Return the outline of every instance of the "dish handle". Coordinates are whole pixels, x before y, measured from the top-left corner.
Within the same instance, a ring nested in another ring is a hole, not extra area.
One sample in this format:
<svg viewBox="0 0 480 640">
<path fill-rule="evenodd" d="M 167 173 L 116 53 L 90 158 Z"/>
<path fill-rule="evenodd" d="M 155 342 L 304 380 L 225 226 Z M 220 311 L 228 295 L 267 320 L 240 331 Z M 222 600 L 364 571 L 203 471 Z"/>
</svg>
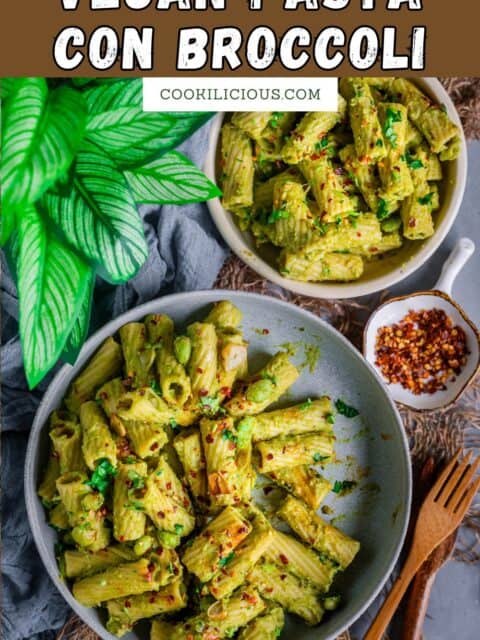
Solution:
<svg viewBox="0 0 480 640">
<path fill-rule="evenodd" d="M 444 264 L 439 278 L 434 287 L 434 289 L 441 291 L 451 296 L 454 282 L 456 278 L 466 263 L 473 254 L 475 250 L 475 243 L 469 238 L 463 237 L 458 239 L 453 249 Z"/>
</svg>

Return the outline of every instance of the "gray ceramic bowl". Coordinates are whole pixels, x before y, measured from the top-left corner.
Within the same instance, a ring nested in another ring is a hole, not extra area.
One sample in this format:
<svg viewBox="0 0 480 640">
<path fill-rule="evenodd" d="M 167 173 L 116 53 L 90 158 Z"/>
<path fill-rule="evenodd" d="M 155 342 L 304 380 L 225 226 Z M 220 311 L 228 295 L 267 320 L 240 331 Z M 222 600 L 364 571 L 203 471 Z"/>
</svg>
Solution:
<svg viewBox="0 0 480 640">
<path fill-rule="evenodd" d="M 75 367 L 67 365 L 58 373 L 45 395 L 34 420 L 27 451 L 25 473 L 25 488 L 28 517 L 40 555 L 53 582 L 76 613 L 104 640 L 115 640 L 102 625 L 105 619 L 102 611 L 85 608 L 75 601 L 67 585 L 60 579 L 53 548 L 57 534 L 47 525 L 43 507 L 35 491 L 48 453 L 47 419 L 52 410 L 58 407 L 71 381 L 104 339 L 113 334 L 126 322 L 139 320 L 149 313 L 170 314 L 178 325 L 183 326 L 192 320 L 204 317 L 209 304 L 219 299 L 229 299 L 241 309 L 244 315 L 242 326 L 249 342 L 249 360 L 255 367 L 261 365 L 269 354 L 286 347 L 296 352 L 292 360 L 302 367 L 302 375 L 281 403 L 285 404 L 324 394 L 341 399 L 360 410 L 360 416 L 353 419 L 338 416 L 335 425 L 338 462 L 326 468 L 325 475 L 332 480 L 358 480 L 358 486 L 344 498 L 332 493 L 327 503 L 338 526 L 361 541 L 361 551 L 337 586 L 344 599 L 343 606 L 328 616 L 320 626 L 310 629 L 297 619 L 289 618 L 283 637 L 301 640 L 328 640 L 334 638 L 358 618 L 378 593 L 394 566 L 403 542 L 408 520 L 411 495 L 411 475 L 408 448 L 400 417 L 383 384 L 363 358 L 340 333 L 312 314 L 285 302 L 259 295 L 216 290 L 173 295 L 146 304 L 130 311 L 106 325 L 86 343 Z M 126 637 L 131 640 L 148 637 L 148 625 L 140 626 Z"/>
</svg>

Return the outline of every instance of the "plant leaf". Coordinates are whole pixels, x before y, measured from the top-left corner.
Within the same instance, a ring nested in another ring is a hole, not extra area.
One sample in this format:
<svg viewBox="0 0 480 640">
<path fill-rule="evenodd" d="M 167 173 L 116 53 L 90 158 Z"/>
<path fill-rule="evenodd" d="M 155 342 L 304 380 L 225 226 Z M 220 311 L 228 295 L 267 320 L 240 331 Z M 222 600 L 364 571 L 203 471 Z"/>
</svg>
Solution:
<svg viewBox="0 0 480 640">
<path fill-rule="evenodd" d="M 19 299 L 19 323 L 25 372 L 30 389 L 34 388 L 56 362 L 60 355 L 77 316 L 88 285 L 91 269 L 73 250 L 63 244 L 54 234 L 35 207 L 30 205 L 23 210 L 19 222 L 16 254 L 15 258 Z"/>
<path fill-rule="evenodd" d="M 124 177 L 117 169 L 113 161 L 101 149 L 85 140 L 76 158 L 75 172 L 71 184 L 66 188 L 59 187 L 59 191 L 46 193 L 43 200 L 48 215 L 62 231 L 67 241 L 80 253 L 98 267 L 100 275 L 112 283 L 122 283 L 135 275 L 146 259 L 148 252 L 143 230 L 143 225 L 137 210 L 135 202 Z"/>
<path fill-rule="evenodd" d="M 3 101 L 13 92 L 15 85 L 19 80 L 18 78 L 0 78 L 0 96 Z"/>
<path fill-rule="evenodd" d="M 86 289 L 78 314 L 68 337 L 62 353 L 60 357 L 71 365 L 75 364 L 76 360 L 88 334 L 90 322 L 91 310 L 95 280 L 95 271 L 91 269 L 88 283 Z"/>
<path fill-rule="evenodd" d="M 35 201 L 68 169 L 79 146 L 84 130 L 86 114 L 86 107 L 83 96 L 78 92 L 65 86 L 49 92 L 44 78 L 24 78 L 17 81 L 3 109 L 2 118 L 3 137 L 1 165 L 2 197 L 2 210 L 5 217 L 0 240 L 2 244 L 6 242 L 14 226 L 14 214 L 24 205 Z"/>
<path fill-rule="evenodd" d="M 88 110 L 87 133 L 89 139 L 102 148 L 113 158 L 119 167 L 129 167 L 141 165 L 176 147 L 207 121 L 214 114 L 198 112 L 143 112 L 142 79 L 132 79 L 95 87 L 84 92 Z"/>
<path fill-rule="evenodd" d="M 206 201 L 221 195 L 221 191 L 189 159 L 179 152 L 171 151 L 148 164 L 130 171 L 125 171 L 124 174 L 132 190 L 135 201 L 143 203 L 158 203 L 183 204 Z"/>
</svg>

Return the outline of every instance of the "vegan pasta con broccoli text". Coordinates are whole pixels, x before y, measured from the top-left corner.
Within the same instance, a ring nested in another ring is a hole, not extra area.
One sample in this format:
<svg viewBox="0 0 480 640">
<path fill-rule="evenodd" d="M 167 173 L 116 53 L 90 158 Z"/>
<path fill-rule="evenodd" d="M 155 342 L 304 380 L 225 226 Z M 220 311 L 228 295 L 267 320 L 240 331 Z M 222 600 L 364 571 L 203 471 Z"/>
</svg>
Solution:
<svg viewBox="0 0 480 640">
<path fill-rule="evenodd" d="M 237 112 L 222 127 L 219 181 L 223 191 L 223 207 L 234 214 L 240 229 L 251 231 L 257 245 L 270 244 L 279 249 L 278 268 L 285 277 L 300 281 L 354 281 L 362 276 L 366 262 L 396 251 L 408 242 L 425 240 L 435 233 L 435 212 L 441 205 L 443 164 L 458 158 L 461 143 L 459 129 L 450 119 L 442 105 L 435 104 L 411 81 L 399 78 L 342 78 L 337 112 Z"/>
<path fill-rule="evenodd" d="M 117 336 L 108 338 L 71 385 L 62 406 L 50 416 L 51 454 L 38 492 L 48 512 L 49 523 L 58 531 L 59 543 L 56 552 L 62 576 L 72 583 L 73 596 L 84 606 L 107 608 L 107 630 L 120 637 L 141 620 L 152 619 L 151 640 L 214 640 L 235 637 L 240 640 L 275 639 L 282 631 L 285 613 L 297 615 L 311 626 L 320 623 L 326 611 L 337 608 L 340 598 L 331 588 L 335 575 L 348 569 L 361 545 L 317 514 L 320 504 L 331 490 L 339 492 L 317 469 L 335 460 L 334 409 L 350 418 L 359 413 L 354 408 L 325 396 L 271 411 L 268 407 L 284 395 L 301 374 L 284 351 L 277 352 L 255 373 L 249 372 L 246 340 L 240 329 L 241 312 L 228 301 L 219 301 L 202 321 L 194 322 L 178 335 L 169 316 L 157 314 L 122 326 Z M 278 486 L 283 498 L 272 519 L 251 494 L 259 473 Z M 280 518 L 283 529 L 274 525 Z"/>
</svg>

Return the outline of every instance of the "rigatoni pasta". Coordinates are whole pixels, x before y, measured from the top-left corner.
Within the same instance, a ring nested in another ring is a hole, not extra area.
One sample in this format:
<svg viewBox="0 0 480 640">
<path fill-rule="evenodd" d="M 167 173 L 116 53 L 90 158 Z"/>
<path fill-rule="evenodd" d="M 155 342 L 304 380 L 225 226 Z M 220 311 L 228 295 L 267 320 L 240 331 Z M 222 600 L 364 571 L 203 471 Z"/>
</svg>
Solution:
<svg viewBox="0 0 480 640">
<path fill-rule="evenodd" d="M 362 278 L 365 264 L 402 248 L 406 241 L 426 239 L 435 232 L 435 218 L 432 214 L 439 206 L 428 208 L 423 201 L 428 189 L 433 190 L 443 178 L 443 164 L 457 159 L 461 146 L 460 132 L 442 105 L 435 104 L 412 81 L 401 78 L 341 78 L 337 110 L 333 112 L 286 113 L 234 113 L 221 129 L 222 163 L 219 173 L 219 182 L 224 191 L 222 206 L 236 215 L 240 228 L 251 232 L 256 245 L 270 244 L 277 248 L 278 268 L 284 277 L 305 282 L 335 281 L 347 282 Z M 372 216 L 378 221 L 378 234 L 358 242 L 364 226 L 370 224 Z M 325 242 L 326 238 L 337 236 L 338 242 Z M 397 232 L 394 238 L 386 236 L 393 230 Z"/>
<path fill-rule="evenodd" d="M 284 349 L 268 355 L 262 368 L 250 372 L 247 354 L 248 342 L 241 328 L 242 312 L 225 299 L 215 304 L 202 319 L 178 329 L 166 314 L 154 314 L 120 328 L 119 338 L 106 341 L 71 387 L 63 406 L 52 413 L 49 422 L 51 451 L 38 491 L 61 543 L 56 553 L 63 578 L 71 583 L 74 596 L 82 605 L 106 607 L 108 632 L 124 636 L 142 620 L 151 620 L 151 640 L 183 640 L 215 638 L 276 638 L 284 626 L 284 612 L 300 616 L 309 624 L 317 624 L 337 600 L 328 594 L 335 573 L 345 570 L 357 554 L 360 544 L 319 517 L 315 512 L 333 485 L 317 471 L 335 458 L 334 404 L 326 395 L 278 408 L 275 404 L 298 380 L 301 368 Z M 272 197 L 278 206 L 298 207 L 299 217 L 308 216 L 301 183 L 290 175 L 273 186 Z M 382 235 L 377 217 L 366 213 L 358 228 L 363 237 L 355 242 L 356 251 L 364 252 L 398 233 L 398 229 Z M 262 122 L 239 117 L 238 124 L 259 137 L 256 142 L 272 159 L 282 148 L 272 131 L 258 133 Z M 288 532 L 278 530 L 279 522 L 256 501 L 261 486 L 268 495 L 265 480 L 276 486 L 275 512 L 289 527 Z M 330 228 L 323 239 L 333 257 L 363 260 L 360 256 L 336 253 L 331 247 L 341 247 L 345 240 L 338 228 Z M 283 226 L 280 216 L 276 239 L 296 236 L 297 226 Z M 427 182 L 427 171 L 436 176 L 437 166 L 427 169 L 427 157 L 424 171 L 414 185 L 418 190 Z M 306 121 L 305 126 L 326 127 L 331 116 Z M 342 190 L 350 197 L 348 184 L 339 177 Z M 270 130 L 277 117 L 273 112 L 268 119 Z M 292 143 L 292 152 L 301 153 L 301 146 Z M 278 116 L 279 127 L 290 119 Z M 339 142 L 331 137 L 332 148 Z"/>
</svg>

